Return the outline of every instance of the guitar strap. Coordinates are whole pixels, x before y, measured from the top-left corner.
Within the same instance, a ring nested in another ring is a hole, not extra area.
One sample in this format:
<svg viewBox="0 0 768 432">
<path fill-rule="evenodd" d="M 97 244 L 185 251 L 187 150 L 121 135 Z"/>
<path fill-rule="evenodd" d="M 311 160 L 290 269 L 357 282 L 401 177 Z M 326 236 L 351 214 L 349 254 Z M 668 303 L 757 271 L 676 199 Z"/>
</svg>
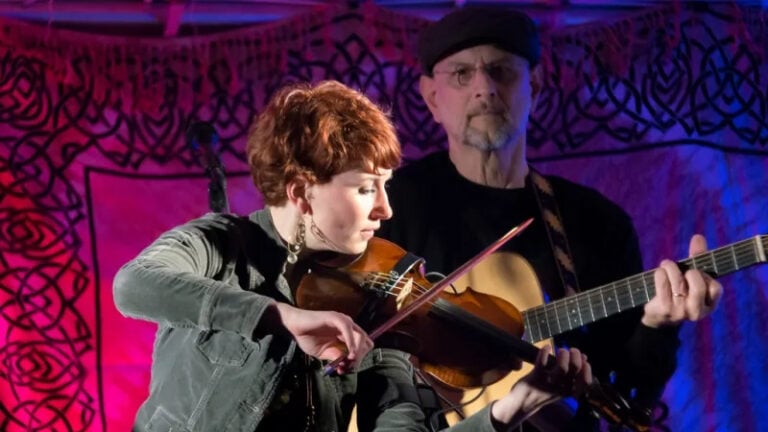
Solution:
<svg viewBox="0 0 768 432">
<path fill-rule="evenodd" d="M 536 200 L 545 225 L 548 238 L 562 284 L 565 296 L 570 296 L 580 291 L 570 248 L 554 193 L 550 181 L 533 168 L 529 166 L 530 179 Z"/>
<path fill-rule="evenodd" d="M 540 211 L 544 220 L 548 237 L 555 259 L 557 269 L 564 287 L 566 296 L 574 295 L 579 289 L 570 247 L 563 226 L 561 217 L 550 182 L 530 166 L 530 176 L 533 189 Z M 632 400 L 627 400 L 609 385 L 601 385 L 598 393 L 589 392 L 587 397 L 601 396 L 589 408 L 593 410 L 601 406 L 606 409 L 595 412 L 611 423 L 627 426 L 633 431 L 645 431 L 649 430 L 653 408 L 645 405 L 635 405 Z M 668 412 L 668 407 L 660 399 L 655 405 Z M 660 422 L 664 420 L 667 414 L 663 414 L 655 421 Z"/>
</svg>

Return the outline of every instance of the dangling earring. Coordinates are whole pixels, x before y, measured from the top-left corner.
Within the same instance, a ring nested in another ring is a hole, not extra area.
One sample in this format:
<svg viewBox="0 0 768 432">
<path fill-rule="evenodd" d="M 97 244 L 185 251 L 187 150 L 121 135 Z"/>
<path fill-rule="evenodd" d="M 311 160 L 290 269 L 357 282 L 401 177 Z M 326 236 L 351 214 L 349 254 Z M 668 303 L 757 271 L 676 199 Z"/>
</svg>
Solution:
<svg viewBox="0 0 768 432">
<path fill-rule="evenodd" d="M 316 224 L 313 218 L 311 218 L 310 231 L 313 235 L 323 243 L 327 245 L 336 250 L 340 250 L 339 246 L 338 246 L 329 238 L 328 238 Z"/>
<path fill-rule="evenodd" d="M 298 255 L 300 251 L 304 248 L 305 244 L 305 239 L 306 227 L 303 218 L 300 217 L 295 236 L 295 243 L 288 243 L 288 248 L 289 252 L 287 257 L 287 261 L 292 264 L 296 263 L 298 259 Z"/>
<path fill-rule="evenodd" d="M 310 229 L 311 233 L 321 241 L 324 243 L 329 244 L 329 240 L 316 224 L 313 218 L 311 218 L 311 222 Z"/>
</svg>

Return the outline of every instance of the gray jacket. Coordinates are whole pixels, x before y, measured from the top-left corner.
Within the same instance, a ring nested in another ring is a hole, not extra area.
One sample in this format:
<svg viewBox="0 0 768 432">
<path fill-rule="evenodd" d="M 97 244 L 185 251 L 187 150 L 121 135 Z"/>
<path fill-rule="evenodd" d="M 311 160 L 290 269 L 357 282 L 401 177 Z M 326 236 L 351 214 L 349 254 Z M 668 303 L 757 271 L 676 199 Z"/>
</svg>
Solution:
<svg viewBox="0 0 768 432">
<path fill-rule="evenodd" d="M 126 316 L 152 321 L 159 325 L 154 348 L 150 394 L 136 416 L 134 431 L 255 431 L 278 390 L 278 386 L 297 348 L 293 340 L 256 331 L 260 320 L 271 299 L 293 303 L 292 293 L 283 274 L 287 253 L 275 230 L 268 211 L 254 212 L 248 219 L 211 213 L 166 233 L 119 270 L 114 280 L 114 297 L 117 308 Z M 342 432 L 346 430 L 353 404 L 358 404 L 358 426 L 361 431 L 425 431 L 423 412 L 413 398 L 415 394 L 411 365 L 405 353 L 396 350 L 374 349 L 364 360 L 356 373 L 329 378 L 318 371 L 313 382 L 317 390 L 317 431 Z M 455 431 L 494 431 L 487 408 L 450 430 Z"/>
</svg>

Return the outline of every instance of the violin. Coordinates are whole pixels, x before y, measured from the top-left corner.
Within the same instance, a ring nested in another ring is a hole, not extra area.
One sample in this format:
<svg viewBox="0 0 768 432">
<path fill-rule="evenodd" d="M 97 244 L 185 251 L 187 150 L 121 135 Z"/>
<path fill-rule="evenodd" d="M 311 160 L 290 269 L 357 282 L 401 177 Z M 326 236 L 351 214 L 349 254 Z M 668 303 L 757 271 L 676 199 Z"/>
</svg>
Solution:
<svg viewBox="0 0 768 432">
<path fill-rule="evenodd" d="M 435 300 L 418 308 L 401 322 L 376 340 L 378 345 L 402 350 L 418 357 L 422 370 L 447 385 L 459 388 L 481 387 L 497 381 L 520 366 L 520 359 L 534 363 L 539 348 L 519 341 L 524 329 L 521 313 L 512 305 L 499 297 L 474 291 L 470 288 L 460 293 L 443 290 Z M 433 286 L 423 275 L 423 259 L 404 261 L 409 255 L 395 244 L 383 239 L 375 237 L 370 240 L 366 252 L 351 263 L 339 268 L 316 263 L 302 279 L 295 294 L 298 307 L 313 310 L 333 310 L 347 314 L 369 333 Z M 402 263 L 407 263 L 402 271 L 392 271 Z"/>
<path fill-rule="evenodd" d="M 432 293 L 434 286 L 423 274 L 424 260 L 381 238 L 373 237 L 364 253 L 341 264 L 336 260 L 313 262 L 300 282 L 295 295 L 297 306 L 309 310 L 332 310 L 346 314 L 371 335 L 377 346 L 402 350 L 418 358 L 420 369 L 442 383 L 455 388 L 465 389 L 486 386 L 495 382 L 521 366 L 521 361 L 534 364 L 540 348 L 521 339 L 524 332 L 522 314 L 516 307 L 500 297 L 475 291 L 470 288 L 460 292 L 449 289 L 440 290 L 429 302 L 418 303 L 424 293 Z M 625 426 L 635 431 L 648 431 L 650 426 L 650 411 L 635 408 L 617 392 L 604 387 L 594 378 L 594 383 L 583 398 L 596 413 L 612 423 Z M 397 320 L 397 324 L 378 335 L 374 329 L 381 329 L 389 320 L 407 310 L 407 316 Z"/>
</svg>

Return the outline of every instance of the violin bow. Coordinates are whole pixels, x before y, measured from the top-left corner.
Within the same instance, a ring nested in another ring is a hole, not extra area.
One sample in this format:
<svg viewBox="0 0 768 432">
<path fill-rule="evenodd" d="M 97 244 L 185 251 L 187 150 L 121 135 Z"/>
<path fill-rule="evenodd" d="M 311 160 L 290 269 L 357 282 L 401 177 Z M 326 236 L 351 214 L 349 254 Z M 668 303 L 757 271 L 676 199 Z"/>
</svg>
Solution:
<svg viewBox="0 0 768 432">
<path fill-rule="evenodd" d="M 413 312 L 423 305 L 432 300 L 446 287 L 450 285 L 460 277 L 467 273 L 475 264 L 497 250 L 508 241 L 519 234 L 524 230 L 533 222 L 533 218 L 529 218 L 519 225 L 514 227 L 504 235 L 495 241 L 474 257 L 453 271 L 443 279 L 436 283 L 428 290 L 411 303 L 399 311 L 385 322 L 371 332 L 368 336 L 374 340 L 399 323 Z M 332 374 L 338 366 L 344 359 L 344 357 L 340 357 L 325 366 L 324 371 L 326 375 Z"/>
</svg>

